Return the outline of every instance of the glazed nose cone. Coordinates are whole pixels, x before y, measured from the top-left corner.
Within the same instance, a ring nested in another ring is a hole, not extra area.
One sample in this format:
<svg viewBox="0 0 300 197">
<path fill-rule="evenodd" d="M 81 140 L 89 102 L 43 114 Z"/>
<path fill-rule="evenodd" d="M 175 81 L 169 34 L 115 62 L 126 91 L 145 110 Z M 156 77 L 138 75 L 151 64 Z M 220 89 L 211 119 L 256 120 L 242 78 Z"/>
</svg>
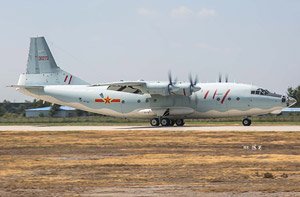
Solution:
<svg viewBox="0 0 300 197">
<path fill-rule="evenodd" d="M 288 107 L 292 106 L 297 103 L 297 100 L 291 97 L 288 97 L 288 103 L 287 101 Z"/>
</svg>

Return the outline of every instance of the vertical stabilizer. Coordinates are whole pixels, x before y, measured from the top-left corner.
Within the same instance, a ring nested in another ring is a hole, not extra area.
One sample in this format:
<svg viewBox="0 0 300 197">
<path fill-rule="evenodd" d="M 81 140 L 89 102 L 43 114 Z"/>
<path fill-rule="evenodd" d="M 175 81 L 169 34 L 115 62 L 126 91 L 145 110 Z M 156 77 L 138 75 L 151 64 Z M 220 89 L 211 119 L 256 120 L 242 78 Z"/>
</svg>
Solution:
<svg viewBox="0 0 300 197">
<path fill-rule="evenodd" d="M 44 37 L 35 37 L 30 39 L 30 48 L 29 52 L 27 65 L 27 69 L 26 73 L 29 74 L 51 73 L 55 72 L 58 68 L 49 48 Z"/>
</svg>

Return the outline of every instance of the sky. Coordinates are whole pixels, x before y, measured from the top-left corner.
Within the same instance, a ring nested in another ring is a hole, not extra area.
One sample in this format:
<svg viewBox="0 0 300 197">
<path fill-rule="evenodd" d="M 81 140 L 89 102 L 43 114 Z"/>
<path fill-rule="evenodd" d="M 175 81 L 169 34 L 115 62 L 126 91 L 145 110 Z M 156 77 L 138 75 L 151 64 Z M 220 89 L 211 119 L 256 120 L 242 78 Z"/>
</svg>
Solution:
<svg viewBox="0 0 300 197">
<path fill-rule="evenodd" d="M 0 102 L 5 99 L 18 102 L 33 99 L 5 86 L 17 83 L 19 74 L 25 72 L 29 46 L 29 37 L 40 36 L 45 36 L 51 51 L 59 67 L 91 83 L 108 82 L 123 80 L 137 80 L 141 79 L 153 81 L 162 80 L 167 80 L 168 71 L 171 70 L 172 74 L 180 80 L 187 81 L 189 73 L 197 75 L 201 82 L 216 82 L 219 72 L 229 75 L 229 81 L 241 83 L 251 83 L 279 93 L 285 93 L 288 87 L 300 86 L 300 0 L 229 0 L 225 1 L 213 0 L 206 1 L 194 0 L 147 0 L 129 0 L 125 1 L 117 0 L 91 0 L 87 1 L 65 0 L 37 1 L 29 0 L 23 1 L 15 0 L 5 1 L 0 0 L 0 65 L 1 69 L 0 86 Z"/>
</svg>

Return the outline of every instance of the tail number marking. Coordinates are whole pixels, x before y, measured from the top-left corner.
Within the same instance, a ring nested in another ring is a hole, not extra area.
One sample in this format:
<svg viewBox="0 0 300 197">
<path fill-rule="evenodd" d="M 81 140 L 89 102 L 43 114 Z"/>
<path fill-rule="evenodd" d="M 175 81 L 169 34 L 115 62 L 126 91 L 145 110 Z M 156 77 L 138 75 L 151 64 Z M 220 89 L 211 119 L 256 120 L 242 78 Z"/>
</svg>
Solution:
<svg viewBox="0 0 300 197">
<path fill-rule="evenodd" d="M 49 60 L 49 57 L 47 56 L 37 56 L 35 57 L 39 60 L 37 61 L 44 61 Z"/>
</svg>

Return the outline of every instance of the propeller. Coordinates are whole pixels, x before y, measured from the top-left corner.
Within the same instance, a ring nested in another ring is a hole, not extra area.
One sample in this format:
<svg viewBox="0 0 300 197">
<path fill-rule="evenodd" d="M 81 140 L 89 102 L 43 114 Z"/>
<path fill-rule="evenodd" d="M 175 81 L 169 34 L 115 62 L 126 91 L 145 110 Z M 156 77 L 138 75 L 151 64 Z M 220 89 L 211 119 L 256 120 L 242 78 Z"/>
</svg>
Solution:
<svg viewBox="0 0 300 197">
<path fill-rule="evenodd" d="M 172 79 L 172 75 L 170 70 L 168 73 L 169 84 L 167 84 L 173 86 L 176 82 L 175 83 Z"/>
<path fill-rule="evenodd" d="M 189 76 L 190 88 L 190 92 L 192 95 L 192 92 L 195 92 L 200 90 L 201 89 L 198 85 L 197 87 L 198 82 L 198 78 L 197 74 L 194 80 L 193 79 L 193 78 L 190 72 Z"/>
<path fill-rule="evenodd" d="M 172 94 L 170 93 L 178 88 L 178 87 L 175 86 L 176 82 L 177 84 L 177 79 L 176 77 L 174 82 L 172 79 L 172 75 L 170 70 L 168 73 L 169 84 L 168 85 L 168 90 L 169 94 Z"/>
</svg>

